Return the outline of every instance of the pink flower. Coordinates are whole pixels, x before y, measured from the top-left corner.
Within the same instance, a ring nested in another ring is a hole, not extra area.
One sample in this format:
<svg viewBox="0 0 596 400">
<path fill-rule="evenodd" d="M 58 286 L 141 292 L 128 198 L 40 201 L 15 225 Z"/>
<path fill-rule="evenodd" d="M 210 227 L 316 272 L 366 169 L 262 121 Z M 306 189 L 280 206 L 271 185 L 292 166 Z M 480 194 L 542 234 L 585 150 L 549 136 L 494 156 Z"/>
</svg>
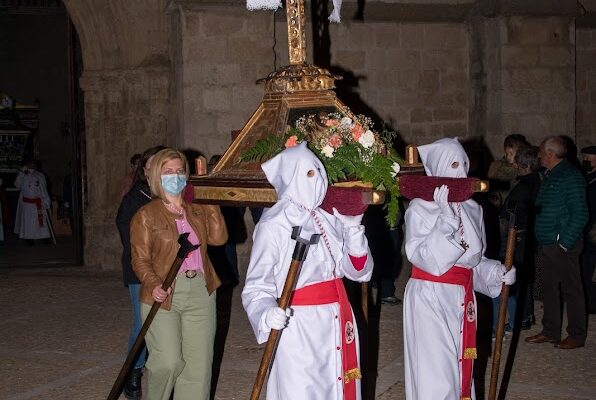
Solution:
<svg viewBox="0 0 596 400">
<path fill-rule="evenodd" d="M 364 132 L 364 128 L 359 124 L 354 124 L 353 128 L 351 129 L 351 133 L 354 140 L 354 141 L 358 141 Z"/>
<path fill-rule="evenodd" d="M 325 125 L 329 127 L 334 127 L 339 125 L 339 121 L 335 119 L 329 119 L 325 121 Z"/>
<path fill-rule="evenodd" d="M 330 146 L 336 149 L 341 146 L 342 142 L 340 137 L 338 134 L 334 134 L 329 138 L 329 142 L 328 140 Z"/>
<path fill-rule="evenodd" d="M 298 142 L 298 139 L 296 135 L 292 135 L 286 140 L 285 144 L 285 148 L 288 148 L 296 146 Z"/>
</svg>

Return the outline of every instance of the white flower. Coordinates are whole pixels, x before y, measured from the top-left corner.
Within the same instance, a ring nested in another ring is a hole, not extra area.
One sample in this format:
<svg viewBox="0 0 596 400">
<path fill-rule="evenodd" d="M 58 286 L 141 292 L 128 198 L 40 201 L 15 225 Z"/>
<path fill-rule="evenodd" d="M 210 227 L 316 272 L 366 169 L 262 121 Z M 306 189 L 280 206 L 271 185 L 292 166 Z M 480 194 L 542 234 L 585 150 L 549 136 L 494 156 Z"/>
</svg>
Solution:
<svg viewBox="0 0 596 400">
<path fill-rule="evenodd" d="M 366 132 L 362 134 L 358 141 L 364 148 L 369 148 L 374 144 L 375 140 L 375 138 L 373 132 L 369 130 L 366 131 Z"/>
<path fill-rule="evenodd" d="M 351 128 L 352 124 L 352 119 L 348 117 L 343 117 L 340 121 L 340 126 L 343 128 Z"/>
<path fill-rule="evenodd" d="M 401 168 L 399 164 L 395 162 L 392 164 L 392 168 L 393 172 L 392 171 L 391 175 L 394 179 L 398 173 L 399 173 Z"/>
<path fill-rule="evenodd" d="M 332 158 L 335 150 L 332 146 L 328 145 L 325 145 L 321 150 L 322 153 L 329 158 Z"/>
</svg>

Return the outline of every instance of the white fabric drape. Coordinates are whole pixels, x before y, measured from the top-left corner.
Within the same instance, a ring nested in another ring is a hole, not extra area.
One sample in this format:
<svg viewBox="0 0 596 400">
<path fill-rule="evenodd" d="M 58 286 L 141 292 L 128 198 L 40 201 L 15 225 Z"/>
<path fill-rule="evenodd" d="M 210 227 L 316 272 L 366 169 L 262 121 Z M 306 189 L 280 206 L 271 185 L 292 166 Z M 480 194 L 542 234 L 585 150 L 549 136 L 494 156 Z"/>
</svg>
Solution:
<svg viewBox="0 0 596 400">
<path fill-rule="evenodd" d="M 340 13 L 341 13 L 342 0 L 333 0 L 333 4 L 334 8 L 332 12 L 329 17 L 329 22 L 340 23 L 341 21 L 341 17 Z"/>
<path fill-rule="evenodd" d="M 247 9 L 252 11 L 253 10 L 276 10 L 281 7 L 282 7 L 281 0 L 247 0 Z M 341 22 L 341 12 L 342 0 L 333 0 L 333 10 L 328 18 L 330 22 L 339 23 Z"/>
<path fill-rule="evenodd" d="M 250 10 L 275 10 L 283 5 L 281 5 L 281 0 L 247 0 L 247 9 Z"/>
</svg>

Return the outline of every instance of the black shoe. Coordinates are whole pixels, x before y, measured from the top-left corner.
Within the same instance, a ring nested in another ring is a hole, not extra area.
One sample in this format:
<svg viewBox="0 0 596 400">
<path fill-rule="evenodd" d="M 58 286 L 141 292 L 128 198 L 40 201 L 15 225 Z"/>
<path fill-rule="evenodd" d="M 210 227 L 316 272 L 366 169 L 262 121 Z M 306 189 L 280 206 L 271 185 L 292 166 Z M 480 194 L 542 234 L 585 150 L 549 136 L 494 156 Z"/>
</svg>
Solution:
<svg viewBox="0 0 596 400">
<path fill-rule="evenodd" d="M 395 305 L 400 304 L 401 304 L 401 300 L 394 296 L 389 296 L 381 298 L 381 304 Z"/>
<path fill-rule="evenodd" d="M 124 388 L 123 393 L 126 398 L 130 400 L 141 400 L 142 396 L 142 386 L 141 382 L 142 374 L 142 368 L 135 368 L 128 376 Z"/>
</svg>

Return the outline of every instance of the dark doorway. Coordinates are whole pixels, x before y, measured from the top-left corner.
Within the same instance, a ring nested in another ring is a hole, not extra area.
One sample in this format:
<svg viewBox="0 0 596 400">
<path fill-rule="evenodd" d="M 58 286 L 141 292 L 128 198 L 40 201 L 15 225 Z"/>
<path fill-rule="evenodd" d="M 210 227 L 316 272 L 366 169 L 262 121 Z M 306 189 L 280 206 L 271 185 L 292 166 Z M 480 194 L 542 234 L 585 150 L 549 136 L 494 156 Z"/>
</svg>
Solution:
<svg viewBox="0 0 596 400">
<path fill-rule="evenodd" d="M 0 108 L 0 199 L 2 210 L 3 241 L 0 247 L 0 267 L 83 265 L 82 219 L 85 153 L 82 93 L 78 84 L 82 68 L 80 45 L 75 29 L 62 2 L 58 0 L 1 0 L 0 6 Z M 45 179 L 51 207 L 37 206 L 39 225 L 48 227 L 49 237 L 28 239 L 29 234 L 15 234 L 15 225 L 21 190 L 15 184 L 19 173 L 35 159 Z"/>
</svg>

